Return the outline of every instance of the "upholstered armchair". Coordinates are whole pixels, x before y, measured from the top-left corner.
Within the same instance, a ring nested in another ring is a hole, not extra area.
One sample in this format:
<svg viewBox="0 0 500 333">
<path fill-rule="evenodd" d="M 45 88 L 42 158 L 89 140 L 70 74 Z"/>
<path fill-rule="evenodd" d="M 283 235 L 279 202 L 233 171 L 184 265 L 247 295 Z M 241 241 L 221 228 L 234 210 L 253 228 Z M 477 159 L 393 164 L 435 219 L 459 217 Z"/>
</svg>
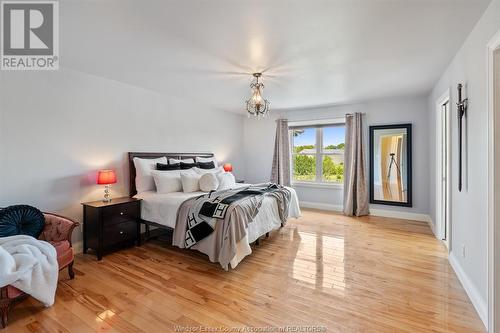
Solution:
<svg viewBox="0 0 500 333">
<path fill-rule="evenodd" d="M 70 279 L 74 278 L 73 264 L 74 260 L 74 254 L 71 239 L 74 228 L 78 226 L 79 223 L 68 218 L 50 213 L 44 213 L 45 221 L 44 229 L 39 238 L 41 240 L 47 241 L 55 247 L 57 255 L 57 259 L 59 266 L 59 270 L 65 269 L 67 266 Z M 11 285 L 0 288 L 0 328 L 7 326 L 8 314 L 13 305 L 18 302 L 27 297 L 28 295 Z"/>
</svg>

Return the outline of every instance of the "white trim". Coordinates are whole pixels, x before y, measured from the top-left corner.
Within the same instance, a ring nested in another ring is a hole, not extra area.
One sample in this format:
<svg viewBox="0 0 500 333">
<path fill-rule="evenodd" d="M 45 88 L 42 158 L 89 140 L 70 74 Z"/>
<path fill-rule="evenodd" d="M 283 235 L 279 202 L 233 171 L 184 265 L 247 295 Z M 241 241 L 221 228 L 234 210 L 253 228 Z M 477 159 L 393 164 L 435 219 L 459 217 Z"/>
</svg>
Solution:
<svg viewBox="0 0 500 333">
<path fill-rule="evenodd" d="M 433 223 L 429 215 L 416 213 L 397 211 L 388 210 L 380 209 L 370 209 L 370 215 L 375 216 L 391 218 L 395 218 L 408 220 L 425 222 L 431 224 Z M 308 208 L 339 212 L 343 212 L 343 206 L 333 204 L 312 202 L 300 201 L 299 204 L 301 208 Z"/>
<path fill-rule="evenodd" d="M 380 209 L 374 209 L 370 208 L 370 215 L 375 216 L 391 218 L 395 218 L 415 221 L 419 221 L 428 223 L 432 223 L 432 219 L 431 218 L 428 214 L 424 214 L 408 212 L 390 210 Z"/>
<path fill-rule="evenodd" d="M 488 297 L 488 315 L 487 326 L 490 333 L 494 333 L 496 320 L 500 320 L 500 318 L 495 318 L 496 309 L 495 294 L 495 247 L 500 247 L 498 243 L 498 239 L 495 239 L 495 186 L 495 136 L 494 83 L 494 53 L 500 46 L 500 31 L 498 31 L 487 45 L 487 87 L 488 109 L 488 126 L 487 130 L 488 134 L 488 198 L 487 202 L 488 210 Z"/>
<path fill-rule="evenodd" d="M 436 151 L 436 171 L 435 175 L 436 197 L 436 223 L 435 228 L 433 225 L 433 231 L 437 238 L 444 241 L 449 250 L 451 248 L 450 243 L 451 234 L 450 229 L 446 238 L 445 229 L 445 222 L 442 218 L 443 203 L 441 199 L 443 195 L 442 190 L 442 167 L 441 163 L 442 159 L 441 152 L 442 142 L 441 138 L 442 130 L 442 119 L 443 105 L 448 103 L 447 119 L 448 123 L 446 135 L 448 144 L 451 142 L 451 128 L 450 123 L 451 119 L 450 112 L 452 103 L 451 98 L 451 90 L 449 87 L 436 101 L 436 111 L 435 115 L 436 131 L 435 143 Z M 447 212 L 448 220 L 451 215 L 450 209 L 451 193 L 450 187 L 451 181 L 450 177 L 451 173 L 451 147 L 448 145 L 447 154 L 448 163 L 447 168 L 447 192 L 448 204 L 444 208 Z"/>
<path fill-rule="evenodd" d="M 300 187 L 319 188 L 323 188 L 339 190 L 343 190 L 344 187 L 342 183 L 336 183 L 316 182 L 292 182 L 291 186 L 294 187 Z"/>
<path fill-rule="evenodd" d="M 73 242 L 72 247 L 75 254 L 79 254 L 83 253 L 83 241 L 75 241 L 77 242 Z"/>
<path fill-rule="evenodd" d="M 289 121 L 288 124 L 289 127 L 302 126 L 328 125 L 330 124 L 335 125 L 340 125 L 345 123 L 345 119 L 346 118 L 343 117 L 339 118 L 331 118 L 312 120 L 293 121 Z"/>
<path fill-rule="evenodd" d="M 479 292 L 476 287 L 470 280 L 457 259 L 452 251 L 449 255 L 449 262 L 456 274 L 463 287 L 467 293 L 470 299 L 483 323 L 486 326 L 488 322 L 488 310 L 487 301 L 481 297 Z"/>
<path fill-rule="evenodd" d="M 310 202 L 299 201 L 299 206 L 302 208 L 307 208 L 323 210 L 339 212 L 343 212 L 343 206 L 341 205 L 336 205 L 324 203 Z"/>
</svg>

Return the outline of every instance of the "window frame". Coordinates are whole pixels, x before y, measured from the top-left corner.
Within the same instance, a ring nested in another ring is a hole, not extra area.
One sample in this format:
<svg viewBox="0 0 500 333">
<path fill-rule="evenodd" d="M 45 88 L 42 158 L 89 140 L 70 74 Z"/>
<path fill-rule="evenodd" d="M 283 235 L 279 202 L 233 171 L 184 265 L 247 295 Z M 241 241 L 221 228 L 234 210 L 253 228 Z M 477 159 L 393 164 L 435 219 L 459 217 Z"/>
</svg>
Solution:
<svg viewBox="0 0 500 333">
<path fill-rule="evenodd" d="M 290 176 L 292 185 L 298 185 L 306 187 L 338 187 L 343 188 L 343 182 L 329 181 L 323 180 L 323 157 L 332 154 L 324 153 L 323 148 L 324 143 L 323 140 L 323 128 L 328 127 L 338 127 L 343 126 L 345 129 L 345 118 L 330 120 L 327 122 L 322 122 L 313 124 L 309 121 L 305 122 L 289 122 L 289 133 L 290 155 Z M 300 129 L 306 129 L 308 128 L 314 128 L 315 132 L 315 151 L 314 155 L 316 158 L 315 170 L 316 174 L 314 180 L 300 180 L 298 181 L 294 179 L 294 156 L 299 155 L 298 153 L 295 153 L 295 149 L 293 130 Z"/>
</svg>

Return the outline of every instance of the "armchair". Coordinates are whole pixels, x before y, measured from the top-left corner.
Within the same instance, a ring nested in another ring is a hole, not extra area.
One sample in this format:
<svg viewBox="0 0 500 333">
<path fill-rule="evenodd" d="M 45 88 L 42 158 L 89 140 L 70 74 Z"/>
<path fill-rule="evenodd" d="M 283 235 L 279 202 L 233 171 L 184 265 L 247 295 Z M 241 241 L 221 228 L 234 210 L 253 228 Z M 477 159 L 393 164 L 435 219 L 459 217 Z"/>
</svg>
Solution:
<svg viewBox="0 0 500 333">
<path fill-rule="evenodd" d="M 47 241 L 55 247 L 57 255 L 57 259 L 59 266 L 59 271 L 67 267 L 70 279 L 74 278 L 73 264 L 74 262 L 74 254 L 72 246 L 71 238 L 74 228 L 78 226 L 79 223 L 68 218 L 58 215 L 50 213 L 44 213 L 45 221 L 44 229 L 39 237 L 40 240 Z M 0 328 L 4 328 L 7 324 L 8 318 L 8 314 L 13 305 L 18 302 L 27 297 L 28 295 L 20 290 L 10 285 L 0 288 Z"/>
</svg>

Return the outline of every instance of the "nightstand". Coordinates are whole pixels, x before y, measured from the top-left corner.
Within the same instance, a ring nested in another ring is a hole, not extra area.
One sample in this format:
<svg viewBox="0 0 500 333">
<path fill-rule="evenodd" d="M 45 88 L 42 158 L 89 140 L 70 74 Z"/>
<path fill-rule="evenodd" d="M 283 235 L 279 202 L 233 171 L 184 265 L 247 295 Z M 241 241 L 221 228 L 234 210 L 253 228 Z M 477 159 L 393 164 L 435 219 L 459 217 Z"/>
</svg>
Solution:
<svg viewBox="0 0 500 333">
<path fill-rule="evenodd" d="M 83 203 L 83 216 L 84 220 L 83 227 L 83 253 L 86 253 L 89 248 L 95 251 L 98 260 L 102 259 L 103 254 L 136 243 L 140 246 L 140 204 L 141 200 L 127 197 L 115 198 L 108 202 L 98 201 Z"/>
</svg>

